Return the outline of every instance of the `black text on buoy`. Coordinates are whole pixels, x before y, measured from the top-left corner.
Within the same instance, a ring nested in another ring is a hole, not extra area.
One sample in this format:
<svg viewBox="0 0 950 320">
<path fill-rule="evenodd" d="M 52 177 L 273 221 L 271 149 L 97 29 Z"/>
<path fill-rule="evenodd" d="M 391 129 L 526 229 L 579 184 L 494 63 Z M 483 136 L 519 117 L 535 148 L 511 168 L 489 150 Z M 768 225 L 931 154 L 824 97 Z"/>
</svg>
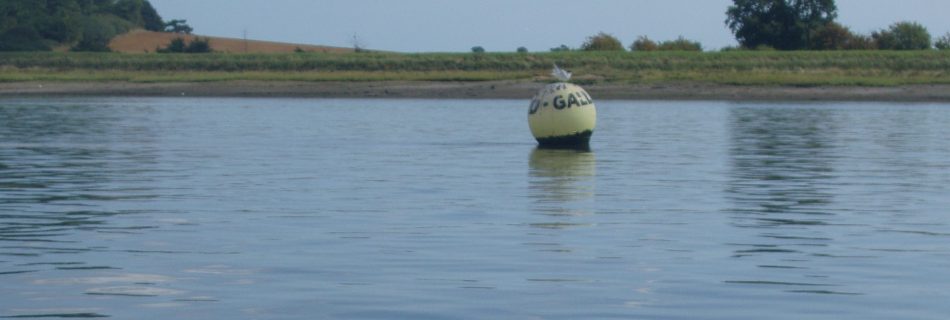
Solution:
<svg viewBox="0 0 950 320">
<path fill-rule="evenodd" d="M 528 116 L 529 126 L 540 147 L 545 148 L 561 148 L 584 149 L 588 148 L 590 139 L 596 125 L 596 108 L 590 95 L 582 88 L 576 85 L 565 82 L 560 82 L 547 85 L 538 92 L 532 100 L 529 109 Z M 569 80 L 570 74 L 555 66 L 553 74 L 562 81 Z"/>
</svg>

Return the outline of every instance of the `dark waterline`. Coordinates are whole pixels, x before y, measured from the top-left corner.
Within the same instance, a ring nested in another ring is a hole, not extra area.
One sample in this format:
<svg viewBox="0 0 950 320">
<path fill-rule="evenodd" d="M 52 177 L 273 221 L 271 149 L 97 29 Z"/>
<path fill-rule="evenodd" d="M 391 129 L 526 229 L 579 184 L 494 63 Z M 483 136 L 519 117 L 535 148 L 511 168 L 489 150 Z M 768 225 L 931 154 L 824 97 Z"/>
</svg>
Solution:
<svg viewBox="0 0 950 320">
<path fill-rule="evenodd" d="M 702 319 L 945 319 L 950 295 L 950 224 L 950 108 L 949 104 L 652 102 L 598 101 L 599 124 L 588 151 L 538 149 L 527 128 L 525 100 L 403 100 L 64 98 L 0 100 L 0 317 L 12 318 L 223 319 L 406 318 L 588 319 L 593 318 Z"/>
</svg>

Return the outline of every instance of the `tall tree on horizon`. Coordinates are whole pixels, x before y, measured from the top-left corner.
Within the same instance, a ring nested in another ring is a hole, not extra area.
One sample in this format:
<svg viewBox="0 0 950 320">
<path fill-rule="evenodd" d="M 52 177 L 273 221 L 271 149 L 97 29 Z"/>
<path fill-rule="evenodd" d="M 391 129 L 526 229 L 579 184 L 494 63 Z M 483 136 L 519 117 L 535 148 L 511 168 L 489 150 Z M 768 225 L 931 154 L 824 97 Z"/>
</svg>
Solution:
<svg viewBox="0 0 950 320">
<path fill-rule="evenodd" d="M 807 49 L 813 38 L 821 28 L 834 21 L 837 16 L 837 8 L 834 0 L 733 0 L 733 5 L 728 8 L 726 24 L 735 35 L 741 46 L 748 48 L 756 48 L 762 46 L 768 46 L 781 50 L 794 50 Z"/>
</svg>

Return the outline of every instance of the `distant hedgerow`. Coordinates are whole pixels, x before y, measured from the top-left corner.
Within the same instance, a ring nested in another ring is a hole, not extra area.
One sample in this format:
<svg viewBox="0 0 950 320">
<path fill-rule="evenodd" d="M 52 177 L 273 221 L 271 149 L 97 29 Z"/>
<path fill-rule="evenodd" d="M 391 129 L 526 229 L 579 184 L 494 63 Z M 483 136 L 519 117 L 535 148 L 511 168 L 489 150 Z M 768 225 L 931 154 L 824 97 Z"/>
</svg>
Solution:
<svg viewBox="0 0 950 320">
<path fill-rule="evenodd" d="M 625 51 L 625 50 L 621 42 L 617 38 L 610 34 L 603 32 L 602 32 L 590 37 L 582 44 L 581 49 L 585 51 Z"/>
<path fill-rule="evenodd" d="M 191 42 L 186 44 L 184 39 L 180 37 L 176 37 L 164 48 L 158 48 L 155 52 L 162 53 L 208 53 L 212 52 L 209 38 L 196 37 Z"/>
<path fill-rule="evenodd" d="M 702 46 L 700 42 L 696 41 L 689 40 L 681 36 L 675 40 L 665 41 L 659 44 L 659 50 L 664 51 L 702 51 Z"/>
</svg>

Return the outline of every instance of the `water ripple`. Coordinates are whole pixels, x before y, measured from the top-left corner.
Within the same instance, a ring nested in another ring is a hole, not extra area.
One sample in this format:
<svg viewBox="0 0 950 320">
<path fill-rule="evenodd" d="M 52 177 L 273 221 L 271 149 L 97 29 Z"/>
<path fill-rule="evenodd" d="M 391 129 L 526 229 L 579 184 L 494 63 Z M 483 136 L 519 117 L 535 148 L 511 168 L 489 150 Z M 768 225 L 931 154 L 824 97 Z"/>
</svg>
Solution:
<svg viewBox="0 0 950 320">
<path fill-rule="evenodd" d="M 945 217 L 950 187 L 950 109 L 945 105 L 857 104 L 737 104 L 722 102 L 605 101 L 598 104 L 599 126 L 590 150 L 536 150 L 524 123 L 524 101 L 253 99 L 60 99 L 0 101 L 0 275 L 3 285 L 0 318 L 117 317 L 181 318 L 184 313 L 211 319 L 392 317 L 419 318 L 618 318 L 629 319 L 742 318 L 765 314 L 778 318 L 942 318 L 948 313 L 945 279 L 950 255 L 943 244 L 950 233 Z"/>
</svg>

